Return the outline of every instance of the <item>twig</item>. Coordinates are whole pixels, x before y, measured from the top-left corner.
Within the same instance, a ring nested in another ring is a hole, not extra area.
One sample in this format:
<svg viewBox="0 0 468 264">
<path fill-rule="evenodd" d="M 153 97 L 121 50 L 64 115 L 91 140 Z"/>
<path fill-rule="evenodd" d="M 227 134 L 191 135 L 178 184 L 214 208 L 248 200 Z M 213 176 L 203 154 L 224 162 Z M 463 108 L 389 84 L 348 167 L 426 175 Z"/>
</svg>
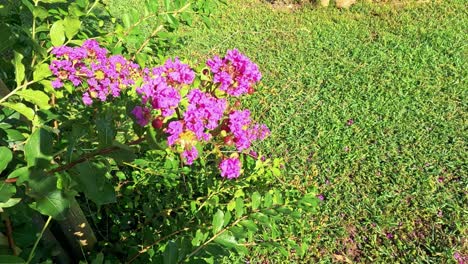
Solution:
<svg viewBox="0 0 468 264">
<path fill-rule="evenodd" d="M 104 148 L 88 154 L 86 154 L 82 156 L 76 160 L 62 166 L 53 169 L 48 171 L 48 174 L 52 174 L 58 172 L 64 171 L 69 169 L 75 166 L 80 163 L 82 163 L 98 155 L 108 154 L 113 152 L 119 149 L 120 148 L 116 146 L 112 146 L 110 147 Z M 141 138 L 134 141 L 127 143 L 129 146 L 138 144 L 145 140 L 143 139 L 145 138 Z"/>
<path fill-rule="evenodd" d="M 9 217 L 6 213 L 2 213 L 4 214 L 3 219 L 5 224 L 6 230 L 6 235 L 8 240 L 9 248 L 11 249 L 14 256 L 17 256 L 18 254 L 16 250 L 15 242 L 14 241 L 12 227 L 11 222 Z"/>
<path fill-rule="evenodd" d="M 140 53 L 143 49 L 157 33 L 163 29 L 164 29 L 164 27 L 163 25 L 159 25 L 144 42 L 139 48 L 133 56 L 132 59 L 133 61 L 136 57 L 136 55 Z M 188 8 L 189 8 L 191 4 L 189 1 L 188 3 L 178 10 L 172 12 L 172 13 L 174 16 L 184 11 Z"/>
<path fill-rule="evenodd" d="M 35 244 L 34 245 L 26 263 L 29 264 L 34 256 L 35 251 L 42 237 L 50 222 L 52 218 L 53 217 L 49 216 L 40 234 L 36 240 Z"/>
<path fill-rule="evenodd" d="M 227 227 L 223 229 L 211 238 L 201 245 L 187 256 L 186 259 L 190 258 L 191 257 L 197 253 L 203 248 L 214 240 L 230 228 L 236 225 L 241 221 L 247 218 L 248 216 L 249 215 L 245 215 L 237 220 Z"/>
<path fill-rule="evenodd" d="M 144 42 L 139 48 L 133 56 L 132 59 L 133 61 L 136 57 L 136 55 L 140 53 L 143 49 L 156 34 L 164 28 L 164 27 L 165 26 L 161 25 L 159 26 L 158 26 Z"/>
<path fill-rule="evenodd" d="M 186 227 L 184 228 L 176 231 L 159 239 L 150 245 L 147 246 L 141 250 L 128 261 L 127 263 L 131 263 L 132 262 L 142 254 L 144 253 L 152 247 L 159 243 L 160 242 L 179 233 L 189 230 L 191 228 Z"/>
<path fill-rule="evenodd" d="M 15 94 L 20 90 L 24 88 L 33 83 L 36 83 L 36 81 L 30 81 L 23 84 L 24 85 L 19 86 L 2 98 L 0 99 L 0 103 L 4 102 L 7 99 L 11 96 Z"/>
</svg>

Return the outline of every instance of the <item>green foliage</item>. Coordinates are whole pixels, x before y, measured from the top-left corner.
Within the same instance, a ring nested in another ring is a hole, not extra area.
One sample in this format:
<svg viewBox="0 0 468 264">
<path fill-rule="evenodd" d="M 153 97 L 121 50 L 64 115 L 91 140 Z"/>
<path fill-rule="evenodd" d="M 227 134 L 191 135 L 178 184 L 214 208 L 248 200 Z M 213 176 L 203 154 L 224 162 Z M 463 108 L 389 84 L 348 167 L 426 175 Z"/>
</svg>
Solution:
<svg viewBox="0 0 468 264">
<path fill-rule="evenodd" d="M 207 154 L 191 167 L 181 166 L 181 159 L 167 148 L 156 130 L 140 131 L 124 116 L 135 104 L 135 91 L 123 95 L 125 100 L 97 103 L 91 107 L 85 107 L 71 87 L 66 85 L 63 90 L 56 90 L 51 87 L 50 52 L 54 47 L 80 45 L 85 39 L 96 38 L 114 54 L 132 55 L 142 66 L 151 66 L 165 58 L 167 52 L 183 43 L 176 33 L 181 26 L 193 24 L 195 16 L 209 26 L 209 15 L 217 6 L 217 1 L 146 1 L 112 17 L 112 6 L 86 0 L 71 2 L 60 0 L 24 0 L 19 2 L 9 1 L 0 6 L 1 53 L 0 62 L 1 94 L 0 103 L 0 174 L 0 211 L 6 220 L 12 220 L 13 238 L 18 246 L 20 258 L 10 257 L 11 261 L 41 262 L 63 253 L 47 243 L 40 245 L 46 230 L 51 219 L 71 221 L 67 210 L 78 200 L 86 211 L 100 242 L 90 256 L 94 263 L 125 261 L 176 263 L 187 261 L 211 263 L 222 255 L 235 254 L 245 255 L 250 252 L 245 244 L 254 243 L 255 233 L 260 233 L 265 243 L 277 242 L 282 230 L 277 222 L 283 216 L 295 216 L 312 211 L 311 205 L 301 201 L 299 195 L 287 194 L 286 200 L 278 189 L 269 188 L 280 174 L 280 159 L 262 161 L 246 158 L 245 181 L 224 181 L 217 175 L 216 150 L 206 149 Z M 40 215 L 49 216 L 45 225 L 37 226 L 42 220 Z M 83 233 L 75 232 L 71 236 L 82 237 Z M 80 210 L 73 207 L 73 215 Z M 147 138 L 149 143 L 142 143 Z"/>
</svg>

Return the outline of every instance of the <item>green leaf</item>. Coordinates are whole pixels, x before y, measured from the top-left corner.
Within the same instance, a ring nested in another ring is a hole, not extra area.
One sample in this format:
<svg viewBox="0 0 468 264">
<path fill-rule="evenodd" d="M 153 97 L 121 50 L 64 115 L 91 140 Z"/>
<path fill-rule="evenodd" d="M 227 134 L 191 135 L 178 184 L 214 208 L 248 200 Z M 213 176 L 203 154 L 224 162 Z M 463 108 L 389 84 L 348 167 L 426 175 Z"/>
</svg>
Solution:
<svg viewBox="0 0 468 264">
<path fill-rule="evenodd" d="M 79 32 L 81 24 L 80 19 L 68 16 L 63 20 L 63 26 L 65 30 L 65 34 L 68 39 L 71 39 Z"/>
<path fill-rule="evenodd" d="M 31 12 L 32 13 L 34 9 L 34 7 L 29 0 L 21 0 L 21 1 L 23 4 L 24 5 L 28 8 Z"/>
<path fill-rule="evenodd" d="M 0 184 L 0 202 L 5 202 L 9 200 L 16 192 L 16 188 L 13 184 L 9 183 L 4 182 L 6 181 L 1 181 Z"/>
<path fill-rule="evenodd" d="M 319 200 L 316 196 L 315 193 L 309 193 L 305 195 L 304 196 L 299 202 L 299 203 L 303 209 L 308 209 L 308 210 L 312 209 L 312 211 L 316 208 L 319 202 Z"/>
<path fill-rule="evenodd" d="M 269 225 L 270 223 L 269 217 L 266 215 L 262 213 L 258 212 L 253 214 L 252 213 L 251 217 L 259 221 L 260 223 Z"/>
<path fill-rule="evenodd" d="M 25 100 L 32 103 L 36 105 L 42 109 L 49 109 L 50 107 L 49 102 L 49 98 L 45 93 L 41 91 L 35 90 L 25 89 L 27 90 L 22 90 L 17 92 L 17 94 Z"/>
<path fill-rule="evenodd" d="M 172 15 L 171 14 L 167 14 L 166 17 L 166 19 L 170 26 L 175 29 L 176 28 L 178 28 L 179 24 L 178 20 Z"/>
<path fill-rule="evenodd" d="M 271 193 L 267 193 L 264 198 L 264 207 L 267 208 L 271 207 L 273 203 L 273 198 Z"/>
<path fill-rule="evenodd" d="M 43 7 L 39 6 L 35 6 L 33 10 L 33 15 L 41 20 L 43 20 L 49 16 L 48 11 Z"/>
<path fill-rule="evenodd" d="M 8 164 L 12 159 L 13 156 L 11 150 L 8 148 L 3 146 L 1 147 L 0 148 L 0 173 L 6 168 Z"/>
<path fill-rule="evenodd" d="M 18 87 L 22 85 L 21 84 L 25 77 L 25 67 L 22 62 L 23 57 L 25 57 L 22 54 L 15 51 L 14 52 L 14 58 L 12 61 L 13 64 L 15 68 L 15 79 Z"/>
<path fill-rule="evenodd" d="M 261 196 L 258 192 L 254 192 L 252 195 L 252 210 L 254 210 L 258 209 L 261 203 Z"/>
<path fill-rule="evenodd" d="M 112 203 L 116 201 L 115 191 L 113 186 L 106 177 L 107 169 L 103 164 L 99 163 L 83 162 L 85 163 L 78 164 L 76 167 L 78 174 L 74 179 L 79 185 L 80 190 L 85 193 L 85 195 L 99 206 L 106 204 Z"/>
<path fill-rule="evenodd" d="M 33 80 L 35 81 L 39 81 L 44 79 L 48 77 L 52 74 L 47 64 L 46 64 L 43 63 L 36 66 L 34 71 L 33 74 Z"/>
<path fill-rule="evenodd" d="M 21 103 L 15 103 L 3 102 L 1 105 L 12 109 L 26 117 L 27 119 L 32 121 L 34 119 L 35 115 L 35 114 L 34 110 L 26 106 L 25 104 Z"/>
<path fill-rule="evenodd" d="M 229 232 L 224 232 L 216 238 L 213 241 L 225 247 L 230 248 L 236 247 L 238 244 L 234 236 Z"/>
<path fill-rule="evenodd" d="M 117 150 L 107 154 L 105 154 L 105 156 L 110 157 L 116 161 L 118 163 L 126 162 L 130 162 L 137 158 L 133 150 L 129 147 L 123 144 L 121 144 L 117 142 L 113 142 L 113 144 L 112 145 L 118 148 Z"/>
<path fill-rule="evenodd" d="M 239 197 L 240 198 L 236 198 L 235 214 L 236 218 L 240 218 L 243 215 L 244 211 L 244 203 L 243 199 Z"/>
<path fill-rule="evenodd" d="M 42 128 L 37 128 L 31 135 L 25 145 L 24 152 L 26 161 L 28 166 L 31 167 L 35 166 L 43 168 L 47 167 L 49 165 L 52 158 L 52 154 L 53 150 L 52 145 L 53 139 L 50 133 L 46 130 Z"/>
<path fill-rule="evenodd" d="M 173 241 L 169 241 L 167 245 L 163 254 L 163 263 L 166 264 L 176 264 L 178 260 L 178 249 L 177 244 Z"/>
<path fill-rule="evenodd" d="M 42 198 L 38 199 L 29 206 L 33 209 L 36 210 L 45 215 L 51 216 L 55 219 L 60 220 L 65 220 L 66 211 L 70 206 L 70 200 L 63 194 L 61 190 L 54 190 Z"/>
<path fill-rule="evenodd" d="M 0 202 L 0 212 L 4 211 L 1 209 L 3 208 L 7 208 L 12 207 L 19 203 L 21 200 L 21 198 L 11 198 L 5 202 Z"/>
<path fill-rule="evenodd" d="M 276 210 L 280 213 L 289 215 L 290 214 L 293 212 L 291 209 L 283 206 L 284 207 L 278 207 Z"/>
<path fill-rule="evenodd" d="M 29 173 L 28 167 L 23 167 L 19 168 L 10 173 L 7 178 L 9 179 L 13 179 L 16 178 L 17 180 L 17 185 L 19 185 L 21 184 L 28 179 Z"/>
<path fill-rule="evenodd" d="M 192 240 L 191 242 L 193 246 L 199 246 L 206 238 L 206 237 L 203 232 L 199 229 L 196 232 L 195 236 Z"/>
<path fill-rule="evenodd" d="M 17 264 L 23 264 L 26 262 L 21 258 L 16 256 L 10 255 L 0 255 L 0 259 L 3 261 L 0 263 Z"/>
<path fill-rule="evenodd" d="M 122 21 L 124 25 L 124 26 L 126 29 L 130 28 L 132 24 L 131 20 L 130 15 L 129 13 L 124 13 L 122 17 Z"/>
<path fill-rule="evenodd" d="M 146 2 L 146 5 L 149 10 L 153 13 L 157 13 L 159 8 L 159 4 L 158 1 L 154 1 L 150 0 Z"/>
<path fill-rule="evenodd" d="M 52 3 L 50 4 L 55 3 L 67 3 L 67 0 L 41 0 L 41 2 L 46 3 Z"/>
<path fill-rule="evenodd" d="M 20 141 L 24 141 L 25 139 L 24 135 L 19 131 L 14 129 L 6 129 L 4 130 L 7 135 L 8 141 L 11 142 Z"/>
<path fill-rule="evenodd" d="M 248 233 L 242 226 L 233 226 L 228 230 L 238 239 L 239 239 L 247 237 Z"/>
<path fill-rule="evenodd" d="M 89 4 L 89 0 L 77 0 L 76 3 L 82 8 L 86 8 Z"/>
<path fill-rule="evenodd" d="M 212 225 L 212 230 L 213 234 L 217 234 L 221 229 L 223 227 L 224 221 L 224 215 L 223 211 L 222 211 L 218 209 L 218 210 L 215 214 L 213 218 Z"/>
<path fill-rule="evenodd" d="M 145 65 L 148 60 L 148 58 L 147 54 L 142 53 L 138 53 L 137 55 L 136 53 L 136 60 L 139 65 L 140 65 L 143 69 Z"/>
<path fill-rule="evenodd" d="M 170 6 L 171 0 L 165 0 L 164 2 L 164 6 L 166 10 L 166 11 L 170 11 Z"/>
<path fill-rule="evenodd" d="M 229 223 L 232 217 L 230 210 L 229 212 L 228 210 L 224 216 L 224 222 L 223 226 L 227 226 Z"/>
<path fill-rule="evenodd" d="M 104 255 L 101 251 L 100 253 L 98 253 L 94 259 L 95 260 L 92 260 L 91 264 L 100 264 L 104 263 Z"/>
<path fill-rule="evenodd" d="M 62 45 L 65 41 L 65 34 L 64 29 L 63 20 L 58 20 L 52 24 L 50 31 L 50 35 L 51 41 L 54 46 L 58 46 Z"/>
<path fill-rule="evenodd" d="M 98 140 L 101 145 L 106 146 L 107 146 L 113 143 L 116 132 L 114 127 L 112 117 L 113 119 L 112 113 L 110 112 L 105 113 L 107 114 L 102 115 L 98 118 L 96 120 L 96 125 Z"/>
<path fill-rule="evenodd" d="M 16 183 L 18 185 L 22 184 L 25 182 L 27 183 L 26 188 L 26 194 L 31 197 L 35 199 L 40 199 L 46 196 L 50 193 L 57 189 L 57 177 L 54 175 L 48 175 L 45 171 L 40 169 L 30 168 L 27 175 L 20 177 Z"/>
<path fill-rule="evenodd" d="M 231 200 L 228 204 L 227 207 L 228 211 L 230 211 L 234 210 L 235 206 L 236 205 L 235 200 Z"/>
<path fill-rule="evenodd" d="M 249 231 L 256 232 L 258 231 L 258 228 L 254 221 L 250 220 L 244 220 L 240 222 L 240 224 L 248 229 Z"/>
</svg>

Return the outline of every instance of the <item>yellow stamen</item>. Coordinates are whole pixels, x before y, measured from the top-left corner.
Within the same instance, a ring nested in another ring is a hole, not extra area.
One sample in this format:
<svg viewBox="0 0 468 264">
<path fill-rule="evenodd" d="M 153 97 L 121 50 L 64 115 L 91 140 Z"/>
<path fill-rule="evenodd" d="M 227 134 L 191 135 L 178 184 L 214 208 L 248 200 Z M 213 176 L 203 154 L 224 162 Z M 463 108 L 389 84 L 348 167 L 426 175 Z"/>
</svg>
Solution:
<svg viewBox="0 0 468 264">
<path fill-rule="evenodd" d="M 95 72 L 95 77 L 97 80 L 101 80 L 104 79 L 105 75 L 103 71 L 99 70 Z"/>
</svg>

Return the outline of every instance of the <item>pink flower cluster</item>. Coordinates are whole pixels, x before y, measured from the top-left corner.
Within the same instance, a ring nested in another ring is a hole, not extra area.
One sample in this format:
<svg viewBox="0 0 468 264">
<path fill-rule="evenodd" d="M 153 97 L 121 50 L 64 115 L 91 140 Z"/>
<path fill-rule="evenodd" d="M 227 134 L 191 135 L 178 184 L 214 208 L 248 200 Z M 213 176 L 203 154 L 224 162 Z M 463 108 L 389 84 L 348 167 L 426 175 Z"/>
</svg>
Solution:
<svg viewBox="0 0 468 264">
<path fill-rule="evenodd" d="M 212 80 L 181 94 L 182 90 L 193 84 L 196 74 L 189 66 L 178 59 L 168 60 L 162 66 L 140 70 L 138 65 L 119 55 L 108 56 L 108 51 L 93 40 L 86 40 L 82 46 L 73 48 L 64 46 L 54 48 L 52 52 L 58 59 L 51 62 L 50 69 L 57 78 L 53 82 L 53 88 L 59 88 L 70 82 L 73 86 L 83 88 L 83 103 L 90 106 L 96 98 L 105 102 L 109 96 L 118 97 L 123 89 L 135 84 L 137 80 L 142 80 L 141 85 L 135 90 L 141 97 L 141 105 L 135 107 L 132 112 L 137 123 L 143 127 L 151 123 L 153 127 L 166 133 L 168 146 L 177 151 L 186 164 L 192 164 L 199 156 L 197 148 L 201 143 L 212 142 L 221 153 L 232 152 L 231 156 L 223 156 L 219 166 L 221 176 L 230 179 L 239 177 L 242 165 L 238 154 L 248 154 L 253 141 L 262 140 L 271 132 L 265 125 L 255 124 L 251 119 L 249 110 L 239 110 L 239 101 L 232 106 L 228 103 L 230 95 L 236 97 L 246 93 L 252 93 L 253 86 L 262 78 L 257 66 L 237 50 L 230 50 L 223 59 L 216 56 L 206 63 L 211 70 Z M 223 91 L 222 96 L 215 89 Z"/>
<path fill-rule="evenodd" d="M 86 88 L 82 95 L 83 103 L 90 106 L 95 98 L 105 102 L 109 96 L 116 97 L 120 96 L 121 91 L 134 84 L 136 79 L 139 78 L 139 66 L 136 64 L 127 60 L 120 55 L 107 56 L 108 51 L 104 48 L 100 47 L 97 41 L 93 40 L 86 40 L 81 47 L 69 47 L 65 46 L 55 47 L 51 52 L 59 59 L 53 60 L 49 68 L 57 78 L 51 83 L 54 88 L 62 88 L 66 82 L 71 82 L 73 86 Z"/>
<path fill-rule="evenodd" d="M 253 141 L 264 139 L 271 131 L 264 125 L 254 124 L 250 117 L 250 110 L 237 110 L 228 106 L 228 96 L 240 96 L 245 93 L 250 93 L 254 84 L 260 80 L 261 75 L 256 64 L 252 63 L 247 57 L 236 50 L 230 50 L 224 58 L 215 57 L 207 62 L 213 74 L 213 84 L 220 84 L 215 87 L 227 93 L 226 98 L 218 98 L 215 91 L 208 89 L 202 91 L 203 87 L 190 90 L 186 96 L 187 102 L 186 106 L 181 106 L 181 99 L 180 90 L 183 86 L 192 84 L 195 74 L 188 65 L 181 63 L 177 58 L 173 61 L 169 60 L 162 66 L 151 70 L 145 69 L 145 75 L 143 85 L 136 90 L 142 97 L 143 106 L 134 107 L 133 113 L 137 121 L 141 126 L 145 126 L 153 119 L 153 127 L 155 120 L 162 118 L 170 119 L 166 128 L 162 128 L 168 136 L 168 145 L 177 149 L 186 164 L 192 164 L 199 156 L 196 146 L 200 142 L 209 142 L 219 136 L 225 145 L 235 144 L 236 151 L 240 153 L 249 149 Z M 239 154 L 234 152 L 230 157 L 223 158 L 219 165 L 222 176 L 230 179 L 239 177 L 241 170 L 241 163 L 239 159 Z M 178 111 L 177 116 L 173 121 L 174 111 Z M 183 114 L 178 113 L 184 110 Z"/>
<path fill-rule="evenodd" d="M 229 123 L 227 132 L 231 132 L 234 137 L 234 142 L 238 150 L 241 151 L 250 148 L 253 141 L 258 140 L 262 140 L 267 137 L 270 133 L 269 129 L 264 125 L 253 124 L 250 115 L 250 110 L 245 110 L 241 111 L 237 110 L 229 114 Z"/>
<path fill-rule="evenodd" d="M 173 121 L 168 124 L 168 128 L 166 132 L 169 134 L 168 139 L 168 145 L 171 146 L 177 143 L 183 148 L 182 156 L 184 157 L 186 163 L 190 165 L 198 156 L 198 152 L 194 145 L 199 141 L 205 141 L 207 142 L 212 139 L 212 135 L 210 132 L 218 127 L 226 109 L 227 105 L 227 101 L 224 99 L 220 99 L 216 98 L 209 93 L 205 93 L 197 89 L 195 89 L 190 91 L 187 96 L 189 103 L 185 112 L 182 120 L 178 121 Z"/>
<path fill-rule="evenodd" d="M 182 63 L 177 58 L 173 61 L 168 59 L 163 66 L 157 67 L 150 70 L 145 68 L 144 73 L 144 81 L 141 87 L 137 88 L 137 92 L 142 95 L 142 103 L 146 104 L 148 101 L 153 109 L 156 109 L 161 111 L 162 116 L 167 117 L 174 114 L 174 109 L 178 106 L 181 99 L 180 90 L 183 85 L 190 85 L 193 81 L 195 77 L 194 71 L 187 65 Z"/>
<path fill-rule="evenodd" d="M 252 93 L 254 84 L 260 81 L 261 75 L 257 65 L 255 63 L 251 62 L 249 58 L 242 54 L 236 49 L 227 51 L 226 56 L 222 59 L 216 56 L 212 59 L 207 61 L 207 65 L 214 74 L 213 82 L 220 85 L 219 88 L 223 91 L 232 96 L 239 96 L 246 93 Z"/>
</svg>

